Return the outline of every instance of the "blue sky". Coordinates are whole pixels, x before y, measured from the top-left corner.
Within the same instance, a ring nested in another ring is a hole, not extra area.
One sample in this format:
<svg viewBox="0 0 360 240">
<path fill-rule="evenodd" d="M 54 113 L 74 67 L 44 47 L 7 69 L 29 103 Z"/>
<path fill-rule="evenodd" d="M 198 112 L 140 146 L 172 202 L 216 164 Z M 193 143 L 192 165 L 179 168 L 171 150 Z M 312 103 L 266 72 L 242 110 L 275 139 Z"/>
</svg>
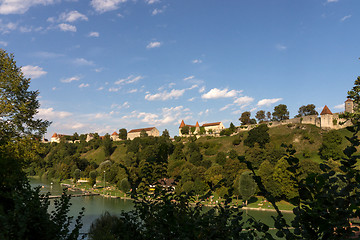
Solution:
<svg viewBox="0 0 360 240">
<path fill-rule="evenodd" d="M 17 64 L 21 66 L 25 75 L 32 78 L 31 88 L 40 90 L 40 106 L 38 117 L 53 121 L 46 136 L 50 137 L 54 132 L 66 134 L 96 132 L 100 134 L 111 133 L 122 128 L 130 129 L 156 126 L 161 133 L 165 128 L 170 131 L 171 136 L 178 135 L 178 127 L 182 119 L 188 124 L 222 121 L 226 127 L 232 122 L 237 126 L 242 112 L 251 111 L 253 117 L 258 110 L 272 111 L 277 104 L 287 104 L 291 117 L 296 115 L 299 107 L 311 103 L 316 105 L 318 112 L 326 105 L 334 112 L 342 111 L 347 92 L 360 72 L 359 64 L 360 50 L 359 13 L 360 1 L 356 0 L 199 0 L 77 0 L 0 0 L 0 47 L 10 53 L 14 53 Z"/>
</svg>

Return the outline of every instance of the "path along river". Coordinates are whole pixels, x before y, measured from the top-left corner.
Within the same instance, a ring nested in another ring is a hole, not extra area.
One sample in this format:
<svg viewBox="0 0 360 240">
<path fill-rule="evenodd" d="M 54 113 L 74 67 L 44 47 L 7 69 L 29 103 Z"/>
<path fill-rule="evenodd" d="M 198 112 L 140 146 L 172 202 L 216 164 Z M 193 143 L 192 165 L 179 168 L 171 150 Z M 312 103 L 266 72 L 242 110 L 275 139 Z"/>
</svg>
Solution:
<svg viewBox="0 0 360 240">
<path fill-rule="evenodd" d="M 133 204 L 131 200 L 116 199 L 110 198 L 105 198 L 101 196 L 87 196 L 83 197 L 75 197 L 71 199 L 72 205 L 70 209 L 70 215 L 77 216 L 82 207 L 85 207 L 85 213 L 83 219 L 83 227 L 80 232 L 84 233 L 88 232 L 92 222 L 102 214 L 106 211 L 110 212 L 112 214 L 118 214 L 122 211 L 128 211 L 133 209 Z M 60 184 L 41 179 L 30 179 L 30 184 L 34 187 L 39 186 L 43 186 L 40 191 L 44 193 L 50 192 L 51 195 L 60 195 L 62 192 L 62 188 Z M 248 210 L 243 210 L 250 216 L 267 224 L 271 227 L 273 226 L 273 221 L 271 216 L 275 216 L 275 213 L 270 211 Z M 290 213 L 284 213 L 286 219 L 289 223 L 292 220 L 294 215 Z M 51 204 L 49 211 L 53 210 L 53 206 Z"/>
</svg>

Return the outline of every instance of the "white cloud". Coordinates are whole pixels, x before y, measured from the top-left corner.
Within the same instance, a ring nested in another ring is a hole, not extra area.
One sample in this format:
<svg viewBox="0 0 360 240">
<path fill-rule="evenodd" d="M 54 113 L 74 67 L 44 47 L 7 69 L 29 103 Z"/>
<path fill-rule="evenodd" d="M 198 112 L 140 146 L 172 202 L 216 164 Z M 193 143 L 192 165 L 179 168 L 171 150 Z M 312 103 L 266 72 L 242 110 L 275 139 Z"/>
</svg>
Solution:
<svg viewBox="0 0 360 240">
<path fill-rule="evenodd" d="M 87 60 L 83 58 L 78 58 L 73 61 L 75 63 L 73 64 L 87 66 L 92 66 L 95 64 L 91 61 Z"/>
<path fill-rule="evenodd" d="M 120 79 L 114 83 L 117 85 L 122 84 L 120 85 L 131 84 L 137 82 L 142 79 L 143 79 L 143 77 L 139 75 L 140 76 L 136 76 L 130 75 L 130 76 L 124 79 Z"/>
<path fill-rule="evenodd" d="M 38 5 L 44 5 L 44 6 L 52 4 L 56 2 L 55 0 L 2 0 L 0 3 L 0 14 L 5 14 L 3 15 L 12 14 L 22 14 L 26 12 L 30 7 Z"/>
<path fill-rule="evenodd" d="M 185 81 L 189 80 L 194 79 L 194 76 L 190 76 L 183 79 Z"/>
<path fill-rule="evenodd" d="M 160 0 L 146 0 L 144 1 L 148 4 L 152 4 L 160 2 Z"/>
<path fill-rule="evenodd" d="M 64 23 L 59 24 L 58 26 L 62 32 L 63 31 L 66 32 L 66 31 L 75 32 L 77 31 L 76 27 L 72 25 Z"/>
<path fill-rule="evenodd" d="M 339 20 L 342 22 L 343 22 L 348 19 L 352 17 L 352 15 L 346 15 L 348 16 L 345 16 Z"/>
<path fill-rule="evenodd" d="M 146 48 L 151 49 L 152 48 L 156 48 L 161 46 L 161 43 L 156 41 L 157 42 L 150 42 L 146 47 Z"/>
<path fill-rule="evenodd" d="M 100 36 L 99 32 L 90 32 L 88 35 L 88 37 L 99 37 Z"/>
<path fill-rule="evenodd" d="M 208 92 L 202 95 L 202 98 L 205 99 L 213 99 L 224 98 L 235 97 L 240 93 L 243 91 L 230 90 L 230 92 L 227 88 L 222 90 L 215 88 L 213 88 Z"/>
<path fill-rule="evenodd" d="M 70 22 L 74 22 L 78 20 L 81 20 L 88 21 L 88 17 L 83 14 L 82 14 L 77 11 L 73 11 L 66 13 L 62 13 L 59 18 L 60 21 Z"/>
<path fill-rule="evenodd" d="M 116 92 L 120 90 L 122 88 L 118 88 L 112 87 L 110 89 L 109 87 L 109 92 Z"/>
<path fill-rule="evenodd" d="M 282 51 L 287 50 L 287 46 L 286 46 L 282 44 L 278 44 L 275 46 L 277 50 Z"/>
<path fill-rule="evenodd" d="M 138 92 L 138 89 L 132 89 L 127 92 L 129 93 L 134 93 Z"/>
<path fill-rule="evenodd" d="M 281 98 L 276 98 L 272 99 L 263 99 L 259 101 L 258 101 L 257 105 L 260 106 L 269 106 L 279 101 L 284 100 Z"/>
<path fill-rule="evenodd" d="M 254 98 L 247 96 L 242 96 L 244 97 L 240 97 L 234 100 L 234 104 L 241 105 L 248 105 L 255 100 L 254 99 Z"/>
<path fill-rule="evenodd" d="M 205 91 L 205 87 L 204 86 L 199 89 L 199 93 L 203 93 Z"/>
<path fill-rule="evenodd" d="M 345 108 L 345 106 L 343 102 L 342 104 L 341 104 L 334 106 L 334 109 L 339 109 L 344 110 Z"/>
<path fill-rule="evenodd" d="M 219 110 L 222 111 L 223 111 L 227 109 L 233 105 L 234 104 L 228 104 L 226 105 Z"/>
<path fill-rule="evenodd" d="M 202 63 L 202 60 L 200 59 L 196 59 L 191 61 L 193 62 L 191 63 L 198 64 Z"/>
<path fill-rule="evenodd" d="M 39 108 L 36 116 L 39 118 L 51 120 L 60 118 L 64 118 L 68 117 L 72 115 L 72 113 L 63 111 L 54 111 L 54 109 L 52 108 Z"/>
<path fill-rule="evenodd" d="M 192 114 L 191 113 L 189 109 L 182 106 L 178 106 L 176 107 L 166 108 L 162 108 L 160 113 L 158 114 L 142 112 L 138 113 L 133 111 L 131 116 L 127 116 L 126 118 L 136 118 L 141 120 L 141 122 L 147 123 L 147 124 L 155 126 L 159 126 L 167 124 L 173 124 L 177 125 L 178 124 L 180 119 L 188 119 L 188 115 Z"/>
<path fill-rule="evenodd" d="M 77 87 L 81 88 L 85 88 L 91 86 L 88 84 L 82 83 Z"/>
<path fill-rule="evenodd" d="M 125 101 L 127 102 L 125 102 L 122 104 L 121 105 L 117 104 L 113 104 L 111 105 L 111 109 L 120 109 L 118 110 L 125 108 L 129 108 L 130 106 L 129 102 Z"/>
<path fill-rule="evenodd" d="M 162 13 L 165 11 L 165 7 L 164 7 L 160 9 L 159 8 L 155 8 L 152 12 L 153 17 L 154 16 Z"/>
<path fill-rule="evenodd" d="M 193 101 L 197 98 L 193 97 L 187 100 L 191 102 Z"/>
<path fill-rule="evenodd" d="M 60 54 L 51 52 L 47 52 L 43 51 L 45 52 L 37 52 L 34 54 L 36 57 L 45 58 L 57 58 L 65 56 L 63 55 L 65 54 Z"/>
<path fill-rule="evenodd" d="M 176 99 L 180 97 L 185 93 L 185 89 L 178 90 L 174 89 L 173 89 L 169 92 L 165 91 L 160 93 L 152 94 L 154 95 L 148 94 L 145 97 L 145 99 L 149 101 L 160 100 L 164 101 L 167 100 L 172 99 Z"/>
<path fill-rule="evenodd" d="M 38 66 L 27 65 L 27 66 L 22 67 L 22 71 L 26 77 L 31 77 L 29 78 L 35 79 L 47 74 L 47 72 L 43 70 L 44 69 Z"/>
<path fill-rule="evenodd" d="M 337 0 L 327 0 L 328 3 L 337 2 L 339 1 Z"/>
<path fill-rule="evenodd" d="M 210 111 L 209 109 L 206 109 L 204 112 L 202 111 L 198 113 L 199 116 L 206 115 L 208 115 Z"/>
<path fill-rule="evenodd" d="M 97 12 L 102 13 L 109 11 L 110 11 L 118 9 L 118 8 L 121 3 L 124 3 L 128 0 L 92 0 L 91 3 L 91 5 Z"/>
<path fill-rule="evenodd" d="M 100 91 L 104 89 L 105 88 L 101 86 L 102 87 L 100 87 L 96 90 Z"/>
<path fill-rule="evenodd" d="M 6 23 L 1 20 L 3 19 L 0 19 L 0 32 L 3 34 L 5 34 L 9 33 L 14 30 L 17 29 L 17 25 L 18 25 L 17 23 L 9 22 Z"/>
<path fill-rule="evenodd" d="M 68 78 L 59 80 L 64 83 L 69 83 L 74 81 L 78 81 L 82 78 L 79 76 L 75 76 Z"/>
<path fill-rule="evenodd" d="M 53 87 L 52 90 L 54 91 L 58 88 L 55 87 Z"/>
<path fill-rule="evenodd" d="M 8 44 L 8 43 L 4 41 L 0 41 L 0 45 L 5 46 L 5 48 Z"/>
</svg>

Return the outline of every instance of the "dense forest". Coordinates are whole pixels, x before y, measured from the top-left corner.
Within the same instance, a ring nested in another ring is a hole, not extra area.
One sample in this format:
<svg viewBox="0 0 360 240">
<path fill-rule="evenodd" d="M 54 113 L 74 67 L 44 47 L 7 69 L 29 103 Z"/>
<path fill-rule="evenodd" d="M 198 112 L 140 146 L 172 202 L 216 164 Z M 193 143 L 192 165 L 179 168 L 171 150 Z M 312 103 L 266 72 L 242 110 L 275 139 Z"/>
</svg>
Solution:
<svg viewBox="0 0 360 240">
<path fill-rule="evenodd" d="M 42 144 L 43 151 L 37 156 L 37 160 L 32 162 L 27 170 L 29 175 L 37 175 L 57 180 L 86 178 L 90 179 L 90 184 L 95 184 L 96 177 L 101 178 L 101 173 L 106 170 L 106 181 L 116 185 L 120 190 L 126 192 L 139 186 L 146 187 L 163 178 L 177 179 L 176 193 L 189 193 L 193 191 L 196 195 L 202 195 L 216 185 L 215 194 L 222 198 L 229 193 L 229 189 L 234 189 L 231 194 L 237 197 L 241 197 L 241 175 L 247 175 L 249 171 L 245 161 L 251 162 L 256 172 L 262 179 L 269 192 L 279 200 L 289 200 L 297 195 L 292 175 L 287 169 L 289 165 L 284 157 L 288 148 L 296 151 L 296 155 L 300 160 L 298 175 L 303 179 L 310 173 L 320 173 L 320 163 L 326 163 L 337 171 L 340 164 L 338 160 L 343 156 L 342 150 L 346 145 L 345 137 L 351 135 L 347 129 L 325 131 L 313 125 L 292 124 L 269 128 L 265 124 L 261 124 L 249 131 L 239 131 L 231 136 L 214 137 L 208 136 L 198 138 L 194 137 L 170 139 L 166 130 L 161 137 L 142 136 L 131 140 L 112 142 L 109 136 L 103 138 L 97 137 L 86 143 L 84 135 L 74 134 L 71 138 L 81 141 L 74 143 L 68 143 L 65 139 L 59 143 L 46 143 Z"/>
</svg>

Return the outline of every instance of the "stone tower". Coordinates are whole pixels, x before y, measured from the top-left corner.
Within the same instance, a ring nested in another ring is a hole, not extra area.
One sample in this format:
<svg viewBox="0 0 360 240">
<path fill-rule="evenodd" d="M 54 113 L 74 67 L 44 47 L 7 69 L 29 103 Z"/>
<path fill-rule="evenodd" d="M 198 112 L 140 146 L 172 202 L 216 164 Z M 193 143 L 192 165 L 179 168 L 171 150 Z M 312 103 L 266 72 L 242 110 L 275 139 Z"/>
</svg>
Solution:
<svg viewBox="0 0 360 240">
<path fill-rule="evenodd" d="M 348 98 L 345 102 L 345 112 L 353 113 L 354 111 L 354 105 L 353 100 L 349 99 Z"/>
<path fill-rule="evenodd" d="M 320 112 L 321 120 L 321 128 L 333 128 L 333 114 L 327 106 L 325 105 L 321 113 Z"/>
</svg>

